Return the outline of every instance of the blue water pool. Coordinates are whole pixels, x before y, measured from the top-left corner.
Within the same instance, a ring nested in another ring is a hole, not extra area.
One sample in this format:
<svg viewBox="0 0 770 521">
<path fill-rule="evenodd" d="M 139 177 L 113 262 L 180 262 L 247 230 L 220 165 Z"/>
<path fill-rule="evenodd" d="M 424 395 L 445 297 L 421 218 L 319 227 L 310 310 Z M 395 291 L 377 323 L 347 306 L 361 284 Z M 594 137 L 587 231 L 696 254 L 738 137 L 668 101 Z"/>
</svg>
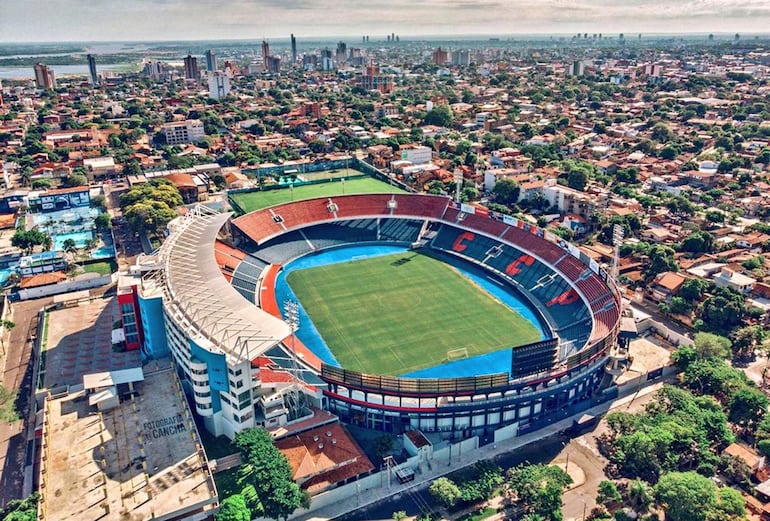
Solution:
<svg viewBox="0 0 770 521">
<path fill-rule="evenodd" d="M 102 259 L 113 258 L 115 255 L 114 249 L 110 246 L 104 246 L 99 248 L 92 251 L 91 256 L 92 259 Z"/>
<path fill-rule="evenodd" d="M 93 231 L 80 231 L 76 232 L 60 233 L 52 236 L 53 238 L 54 250 L 59 251 L 64 251 L 64 242 L 68 239 L 74 240 L 77 247 L 82 248 L 86 246 L 89 241 L 93 239 Z"/>
<path fill-rule="evenodd" d="M 8 279 L 15 271 L 14 269 L 10 268 L 3 268 L 5 269 L 0 269 L 0 286 L 4 285 L 5 283 Z"/>
</svg>

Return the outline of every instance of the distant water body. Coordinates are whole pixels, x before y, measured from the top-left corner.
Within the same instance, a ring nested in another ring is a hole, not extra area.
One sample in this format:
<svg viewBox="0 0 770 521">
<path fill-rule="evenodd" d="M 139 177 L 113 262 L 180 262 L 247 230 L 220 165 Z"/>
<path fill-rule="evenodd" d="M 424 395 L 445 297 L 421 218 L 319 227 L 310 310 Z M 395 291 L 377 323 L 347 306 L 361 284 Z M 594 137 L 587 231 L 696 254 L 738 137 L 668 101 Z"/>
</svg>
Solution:
<svg viewBox="0 0 770 521">
<path fill-rule="evenodd" d="M 34 71 L 32 66 L 18 66 L 4 67 L 0 66 L 0 79 L 12 79 L 17 80 L 34 79 Z M 88 76 L 89 73 L 87 64 L 82 64 L 78 65 L 57 65 L 51 66 L 56 77 L 69 76 Z M 124 71 L 128 68 L 130 68 L 130 64 L 97 64 L 97 71 Z"/>
</svg>

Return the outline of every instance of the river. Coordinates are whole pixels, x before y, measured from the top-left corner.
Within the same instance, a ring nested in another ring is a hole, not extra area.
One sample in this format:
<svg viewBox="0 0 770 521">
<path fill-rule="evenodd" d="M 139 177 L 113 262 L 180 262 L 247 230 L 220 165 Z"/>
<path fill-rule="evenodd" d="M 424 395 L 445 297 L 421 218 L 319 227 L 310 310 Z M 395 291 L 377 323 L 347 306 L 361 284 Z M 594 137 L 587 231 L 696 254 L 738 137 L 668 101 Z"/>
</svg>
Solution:
<svg viewBox="0 0 770 521">
<path fill-rule="evenodd" d="M 34 71 L 32 66 L 0 66 L 0 79 L 12 79 L 17 80 L 34 79 Z M 87 64 L 81 64 L 77 65 L 59 65 L 51 66 L 56 77 L 71 76 L 88 76 L 89 73 Z M 132 64 L 125 63 L 123 64 L 97 64 L 97 71 L 125 71 L 133 68 Z"/>
</svg>

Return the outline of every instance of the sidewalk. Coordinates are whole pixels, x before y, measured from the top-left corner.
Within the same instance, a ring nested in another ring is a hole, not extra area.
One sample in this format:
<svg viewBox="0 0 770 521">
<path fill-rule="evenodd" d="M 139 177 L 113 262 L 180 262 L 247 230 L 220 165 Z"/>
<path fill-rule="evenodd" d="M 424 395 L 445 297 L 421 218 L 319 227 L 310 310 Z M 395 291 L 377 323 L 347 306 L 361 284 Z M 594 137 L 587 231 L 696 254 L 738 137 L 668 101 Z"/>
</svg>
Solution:
<svg viewBox="0 0 770 521">
<path fill-rule="evenodd" d="M 421 474 L 412 482 L 400 485 L 394 479 L 390 490 L 386 487 L 375 488 L 362 493 L 359 501 L 355 495 L 346 500 L 291 518 L 294 521 L 325 521 L 336 518 L 361 508 L 367 507 L 391 496 L 415 489 L 419 489 L 429 484 L 437 478 L 475 464 L 477 461 L 490 459 L 502 454 L 519 449 L 530 444 L 552 436 L 573 425 L 573 421 L 586 414 L 601 415 L 611 410 L 627 406 L 637 398 L 658 391 L 665 383 L 659 380 L 624 396 L 597 406 L 564 419 L 531 433 L 495 444 L 488 444 L 471 453 L 463 454 L 460 462 L 453 461 L 451 465 L 434 465 L 430 471 Z"/>
</svg>

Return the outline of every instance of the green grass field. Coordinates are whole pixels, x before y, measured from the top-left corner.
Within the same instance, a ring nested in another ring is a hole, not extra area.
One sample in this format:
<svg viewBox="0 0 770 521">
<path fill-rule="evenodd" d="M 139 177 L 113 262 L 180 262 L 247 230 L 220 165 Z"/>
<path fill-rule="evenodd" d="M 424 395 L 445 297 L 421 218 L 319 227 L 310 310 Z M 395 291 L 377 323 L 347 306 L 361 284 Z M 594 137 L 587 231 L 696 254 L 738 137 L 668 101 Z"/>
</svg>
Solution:
<svg viewBox="0 0 770 521">
<path fill-rule="evenodd" d="M 522 316 L 494 298 L 447 264 L 419 253 L 409 252 L 294 271 L 287 276 L 288 282 L 339 363 L 347 369 L 383 375 L 398 375 L 437 365 L 448 360 L 448 351 L 466 348 L 470 357 L 509 347 L 540 340 L 539 331 Z"/>
<path fill-rule="evenodd" d="M 247 213 L 278 204 L 312 198 L 343 195 L 343 184 L 338 180 L 330 182 L 296 187 L 292 190 L 288 188 L 233 194 L 232 199 Z M 344 194 L 348 195 L 355 194 L 384 193 L 405 193 L 402 189 L 371 177 L 363 177 L 346 180 L 344 184 Z"/>
</svg>

